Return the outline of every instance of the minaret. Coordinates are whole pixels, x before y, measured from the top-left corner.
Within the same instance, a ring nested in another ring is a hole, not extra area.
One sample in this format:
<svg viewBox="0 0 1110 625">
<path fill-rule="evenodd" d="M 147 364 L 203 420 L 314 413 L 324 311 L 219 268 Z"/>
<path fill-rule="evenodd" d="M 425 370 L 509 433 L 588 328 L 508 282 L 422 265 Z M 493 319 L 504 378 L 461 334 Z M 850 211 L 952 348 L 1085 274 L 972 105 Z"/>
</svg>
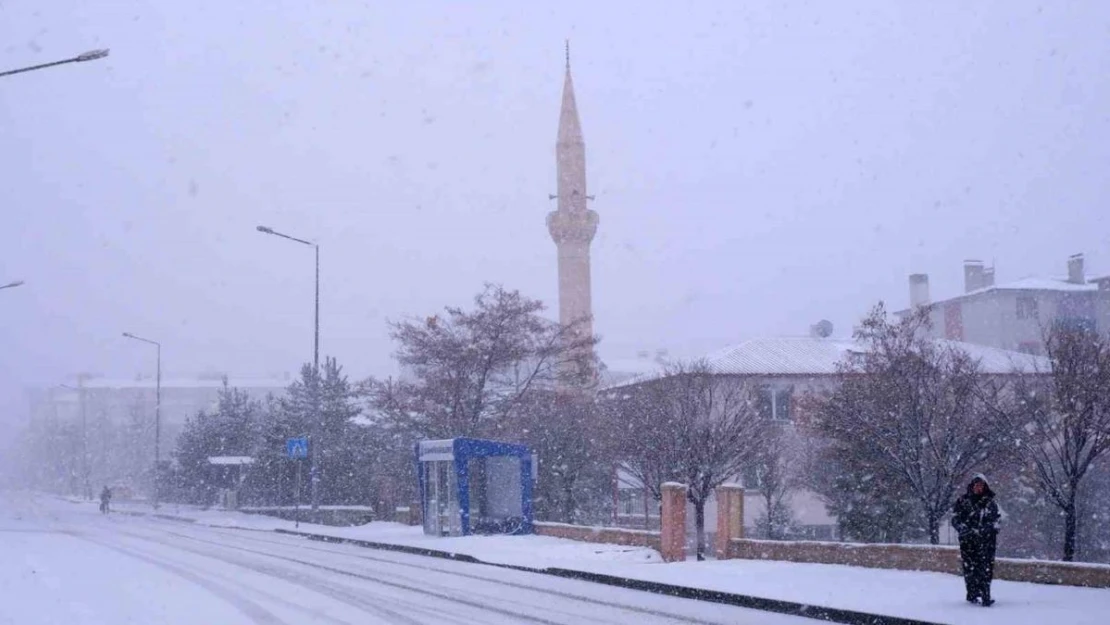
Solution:
<svg viewBox="0 0 1110 625">
<path fill-rule="evenodd" d="M 557 185 L 557 209 L 547 215 L 547 227 L 558 249 L 559 321 L 565 325 L 585 319 L 579 327 L 581 336 L 593 336 L 591 288 L 590 245 L 597 229 L 599 215 L 587 207 L 587 200 L 593 198 L 587 195 L 585 157 L 585 148 L 575 98 L 570 68 L 569 43 L 566 54 L 566 68 L 556 147 Z"/>
</svg>

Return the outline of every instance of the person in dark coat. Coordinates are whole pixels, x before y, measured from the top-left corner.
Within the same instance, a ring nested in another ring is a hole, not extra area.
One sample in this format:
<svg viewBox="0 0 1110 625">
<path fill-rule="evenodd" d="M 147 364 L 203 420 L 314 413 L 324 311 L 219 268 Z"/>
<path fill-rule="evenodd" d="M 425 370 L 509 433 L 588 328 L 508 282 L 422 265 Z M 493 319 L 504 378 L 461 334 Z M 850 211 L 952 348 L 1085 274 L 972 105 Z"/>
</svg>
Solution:
<svg viewBox="0 0 1110 625">
<path fill-rule="evenodd" d="M 105 485 L 101 492 L 100 497 L 100 511 L 103 513 L 108 513 L 111 497 L 111 490 Z"/>
<path fill-rule="evenodd" d="M 966 493 L 960 496 L 954 504 L 951 524 L 958 533 L 963 570 L 968 602 L 978 602 L 984 606 L 991 606 L 994 602 L 990 595 L 990 586 L 992 581 L 997 539 L 1001 514 L 988 481 L 983 474 L 976 474 L 969 484 Z"/>
</svg>

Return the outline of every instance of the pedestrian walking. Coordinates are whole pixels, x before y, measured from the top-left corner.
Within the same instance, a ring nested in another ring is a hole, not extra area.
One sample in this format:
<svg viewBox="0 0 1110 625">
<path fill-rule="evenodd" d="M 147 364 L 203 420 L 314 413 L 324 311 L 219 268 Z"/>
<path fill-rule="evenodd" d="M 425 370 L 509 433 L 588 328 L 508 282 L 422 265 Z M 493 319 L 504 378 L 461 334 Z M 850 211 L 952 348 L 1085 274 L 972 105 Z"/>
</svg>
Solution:
<svg viewBox="0 0 1110 625">
<path fill-rule="evenodd" d="M 951 523 L 958 534 L 967 601 L 988 607 L 994 603 L 990 589 L 993 573 L 997 537 L 1001 515 L 988 481 L 983 474 L 976 474 L 968 485 L 966 493 L 960 496 L 954 504 Z"/>
<path fill-rule="evenodd" d="M 100 494 L 100 511 L 105 514 L 109 513 L 110 509 L 109 507 L 112 494 L 111 490 L 106 484 Z"/>
</svg>

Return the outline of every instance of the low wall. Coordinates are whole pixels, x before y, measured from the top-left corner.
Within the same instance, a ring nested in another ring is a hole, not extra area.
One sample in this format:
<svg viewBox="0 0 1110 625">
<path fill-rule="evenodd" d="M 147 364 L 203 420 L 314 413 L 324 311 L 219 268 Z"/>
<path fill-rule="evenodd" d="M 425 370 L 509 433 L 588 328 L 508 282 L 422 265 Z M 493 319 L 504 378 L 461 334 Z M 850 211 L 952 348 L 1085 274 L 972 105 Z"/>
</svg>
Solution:
<svg viewBox="0 0 1110 625">
<path fill-rule="evenodd" d="M 956 574 L 960 574 L 961 570 L 958 548 L 948 546 L 841 543 L 806 541 L 793 542 L 738 539 L 730 542 L 727 557 L 731 558 L 848 565 L 873 568 L 928 571 Z M 1110 588 L 1110 565 L 998 558 L 995 568 L 995 579 L 1015 581 L 1106 588 Z"/>
<path fill-rule="evenodd" d="M 421 510 L 419 504 L 415 504 L 411 506 L 400 506 L 395 508 L 393 520 L 395 522 L 411 526 L 415 526 L 422 525 L 422 521 Z"/>
<path fill-rule="evenodd" d="M 602 543 L 651 548 L 656 550 L 660 548 L 660 532 L 619 528 L 582 526 L 560 523 L 534 522 L 535 534 L 594 543 Z"/>
</svg>

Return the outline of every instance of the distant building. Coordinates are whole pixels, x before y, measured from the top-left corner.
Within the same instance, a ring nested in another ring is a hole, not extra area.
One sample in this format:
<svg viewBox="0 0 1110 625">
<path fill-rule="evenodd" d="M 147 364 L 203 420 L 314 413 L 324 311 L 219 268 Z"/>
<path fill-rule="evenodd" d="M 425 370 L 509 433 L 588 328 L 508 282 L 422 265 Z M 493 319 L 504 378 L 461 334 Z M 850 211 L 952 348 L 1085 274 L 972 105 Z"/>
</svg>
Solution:
<svg viewBox="0 0 1110 625">
<path fill-rule="evenodd" d="M 52 419 L 62 421 L 80 420 L 83 414 L 88 420 L 104 420 L 114 424 L 123 424 L 135 418 L 153 417 L 156 392 L 156 380 L 152 378 L 118 379 L 78 376 L 78 381 L 73 384 L 30 390 L 30 414 L 33 421 Z M 173 434 L 183 426 L 186 420 L 203 410 L 215 408 L 219 391 L 226 381 L 229 386 L 243 390 L 259 401 L 269 394 L 281 395 L 292 381 L 289 377 L 252 379 L 228 378 L 222 375 L 208 375 L 191 378 L 172 377 L 161 380 L 161 419 L 167 434 L 164 440 L 172 440 Z"/>
<path fill-rule="evenodd" d="M 908 315 L 916 306 L 929 306 L 932 323 L 932 336 L 1032 354 L 1043 354 L 1043 330 L 1057 324 L 1083 326 L 1102 332 L 1110 331 L 1110 276 L 1092 279 L 1086 279 L 1083 254 L 1077 254 L 1068 259 L 1066 277 L 1030 277 L 996 285 L 994 267 L 986 267 L 982 261 L 968 259 L 964 264 L 964 294 L 937 301 L 930 300 L 928 275 L 915 273 L 909 277 L 910 308 L 896 312 L 900 316 Z"/>
<path fill-rule="evenodd" d="M 154 462 L 156 383 L 154 378 L 112 379 L 81 375 L 74 383 L 29 390 L 31 421 L 28 425 L 32 431 L 68 431 L 77 438 L 49 438 L 41 442 L 45 450 L 56 457 L 56 465 L 38 478 L 49 488 L 58 488 L 61 480 L 68 479 L 70 492 L 78 493 L 82 482 L 89 493 L 93 484 L 109 484 L 115 489 L 127 489 L 137 493 L 150 493 Z M 292 381 L 289 377 L 252 379 L 234 378 L 213 374 L 191 378 L 167 377 L 161 381 L 160 460 L 171 461 L 177 439 L 188 419 L 216 407 L 220 390 L 226 380 L 229 387 L 238 388 L 260 401 L 270 394 L 281 396 Z M 77 451 L 85 460 L 69 467 L 63 457 L 83 448 L 84 452 Z M 86 473 L 82 478 L 77 472 L 82 465 Z"/>
</svg>

